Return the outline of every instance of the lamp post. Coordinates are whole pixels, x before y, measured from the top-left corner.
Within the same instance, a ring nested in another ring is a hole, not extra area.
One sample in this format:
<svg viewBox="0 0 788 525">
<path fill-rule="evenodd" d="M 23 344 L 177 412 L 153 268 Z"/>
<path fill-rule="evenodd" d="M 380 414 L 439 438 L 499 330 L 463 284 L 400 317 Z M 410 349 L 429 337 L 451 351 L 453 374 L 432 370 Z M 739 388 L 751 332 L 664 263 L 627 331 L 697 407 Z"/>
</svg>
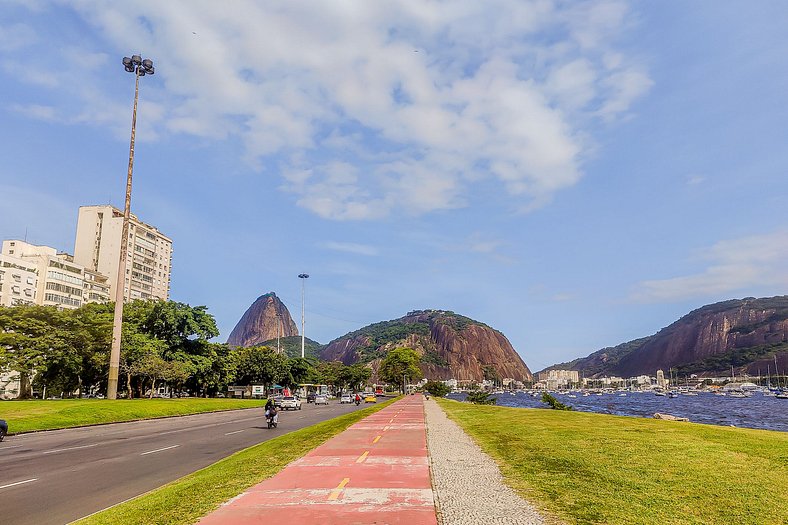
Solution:
<svg viewBox="0 0 788 525">
<path fill-rule="evenodd" d="M 302 273 L 297 276 L 302 280 L 302 314 L 301 319 L 302 323 L 302 334 L 301 357 L 304 358 L 305 356 L 305 293 L 305 283 L 307 278 L 309 278 L 309 275 L 305 273 Z"/>
<path fill-rule="evenodd" d="M 122 319 L 125 294 L 125 281 L 127 252 L 129 229 L 130 207 L 135 137 L 136 120 L 139 86 L 139 77 L 147 75 L 154 75 L 153 61 L 149 59 L 142 59 L 140 55 L 134 55 L 130 58 L 125 56 L 122 61 L 126 71 L 135 74 L 135 91 L 133 107 L 129 160 L 126 185 L 125 203 L 120 246 L 120 251 L 115 294 L 115 304 L 112 342 L 110 356 L 107 399 L 116 399 L 117 395 L 122 328 Z"/>
</svg>

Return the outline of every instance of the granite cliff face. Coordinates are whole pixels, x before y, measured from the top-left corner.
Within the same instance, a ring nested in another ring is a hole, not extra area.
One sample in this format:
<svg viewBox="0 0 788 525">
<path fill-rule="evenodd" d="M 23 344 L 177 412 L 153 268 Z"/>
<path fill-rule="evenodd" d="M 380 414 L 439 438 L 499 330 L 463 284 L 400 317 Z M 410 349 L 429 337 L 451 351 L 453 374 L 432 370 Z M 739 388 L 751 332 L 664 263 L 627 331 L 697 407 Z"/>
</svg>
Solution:
<svg viewBox="0 0 788 525">
<path fill-rule="evenodd" d="M 681 373 L 714 374 L 721 373 L 730 374 L 731 365 L 735 371 L 756 375 L 759 368 L 764 375 L 769 364 L 774 369 L 775 356 L 781 373 L 788 368 L 788 295 L 771 298 L 732 300 L 705 306 L 690 313 L 652 336 L 595 352 L 587 357 L 549 367 L 582 370 L 588 377 L 610 375 L 629 377 L 641 374 L 653 375 L 657 369 L 677 368 Z"/>
<path fill-rule="evenodd" d="M 293 321 L 286 306 L 281 302 L 274 292 L 270 292 L 261 296 L 248 308 L 235 327 L 227 340 L 227 344 L 234 346 L 248 347 L 258 345 L 276 338 L 278 334 L 281 337 L 295 336 L 299 333 L 296 325 Z"/>
<path fill-rule="evenodd" d="M 320 359 L 341 361 L 346 364 L 359 362 L 370 363 L 374 372 L 389 350 L 403 346 L 413 348 L 421 355 L 421 369 L 427 379 L 445 379 L 472 380 L 477 382 L 495 375 L 499 378 L 511 378 L 522 381 L 532 381 L 531 372 L 504 335 L 488 326 L 451 312 L 434 310 L 412 311 L 400 319 L 373 324 L 332 341 L 321 352 Z"/>
</svg>

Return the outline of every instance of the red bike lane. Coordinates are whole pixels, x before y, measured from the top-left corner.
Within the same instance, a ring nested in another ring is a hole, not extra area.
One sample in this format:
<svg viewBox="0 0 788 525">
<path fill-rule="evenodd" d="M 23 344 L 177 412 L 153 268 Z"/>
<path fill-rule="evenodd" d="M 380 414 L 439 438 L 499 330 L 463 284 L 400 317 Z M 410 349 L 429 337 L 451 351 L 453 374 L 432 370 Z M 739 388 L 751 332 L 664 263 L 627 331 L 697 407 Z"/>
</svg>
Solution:
<svg viewBox="0 0 788 525">
<path fill-rule="evenodd" d="M 239 525 L 271 523 L 295 520 L 296 523 L 329 525 L 380 524 L 437 525 L 430 475 L 422 396 L 407 396 L 393 404 L 367 417 L 291 464 L 274 476 L 249 489 L 200 521 L 200 525 Z"/>
</svg>

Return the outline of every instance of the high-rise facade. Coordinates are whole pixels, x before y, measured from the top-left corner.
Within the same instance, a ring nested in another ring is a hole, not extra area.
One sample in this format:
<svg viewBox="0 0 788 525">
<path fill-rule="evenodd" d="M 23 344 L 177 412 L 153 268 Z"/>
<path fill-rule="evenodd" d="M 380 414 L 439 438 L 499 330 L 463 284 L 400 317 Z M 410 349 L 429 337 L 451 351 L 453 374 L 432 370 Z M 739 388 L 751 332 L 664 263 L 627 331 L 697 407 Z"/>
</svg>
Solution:
<svg viewBox="0 0 788 525">
<path fill-rule="evenodd" d="M 23 240 L 3 240 L 0 267 L 2 281 L 6 281 L 6 274 L 10 275 L 7 288 L 4 282 L 0 296 L 0 304 L 7 306 L 22 304 L 36 304 L 61 308 L 77 308 L 88 302 L 107 302 L 109 298 L 109 290 L 106 283 L 107 277 L 98 272 L 94 272 L 75 262 L 73 256 L 56 250 L 52 247 L 32 244 Z"/>
<path fill-rule="evenodd" d="M 147 299 L 169 300 L 172 254 L 172 240 L 154 227 L 141 221 L 132 213 L 130 220 L 127 244 L 127 252 L 124 300 Z M 109 205 L 81 206 L 79 211 L 73 261 L 108 277 L 109 295 L 114 298 L 122 238 L 123 212 Z"/>
</svg>

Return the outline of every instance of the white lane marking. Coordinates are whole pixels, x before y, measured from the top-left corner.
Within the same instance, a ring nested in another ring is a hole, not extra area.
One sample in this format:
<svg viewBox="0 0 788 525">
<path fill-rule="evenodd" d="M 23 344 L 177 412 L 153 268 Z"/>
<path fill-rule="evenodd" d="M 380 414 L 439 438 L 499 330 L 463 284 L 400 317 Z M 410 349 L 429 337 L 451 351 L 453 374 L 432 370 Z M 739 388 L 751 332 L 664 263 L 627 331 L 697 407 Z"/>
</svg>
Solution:
<svg viewBox="0 0 788 525">
<path fill-rule="evenodd" d="M 14 448 L 22 447 L 24 445 L 14 445 L 10 446 L 3 446 L 0 448 L 0 452 L 1 451 Z"/>
<path fill-rule="evenodd" d="M 158 452 L 175 448 L 181 446 L 179 445 L 173 445 L 171 446 L 162 448 L 150 451 L 145 452 L 140 454 L 141 456 Z"/>
<path fill-rule="evenodd" d="M 99 445 L 96 442 L 95 444 L 85 445 L 81 446 L 71 447 L 46 451 L 42 452 L 42 454 L 50 454 L 62 452 L 67 451 L 82 449 L 94 447 Z"/>
<path fill-rule="evenodd" d="M 197 430 L 229 424 L 248 421 L 257 420 L 261 419 L 262 415 L 261 417 L 253 417 L 222 422 L 203 425 L 198 427 L 189 427 L 156 433 L 157 436 Z"/>
<path fill-rule="evenodd" d="M 0 489 L 8 488 L 11 487 L 36 481 L 39 478 L 34 478 L 26 480 L 0 486 Z"/>
<path fill-rule="evenodd" d="M 244 429 L 240 430 L 234 431 L 226 433 L 224 434 L 226 435 L 230 435 L 239 433 L 244 431 Z"/>
</svg>

